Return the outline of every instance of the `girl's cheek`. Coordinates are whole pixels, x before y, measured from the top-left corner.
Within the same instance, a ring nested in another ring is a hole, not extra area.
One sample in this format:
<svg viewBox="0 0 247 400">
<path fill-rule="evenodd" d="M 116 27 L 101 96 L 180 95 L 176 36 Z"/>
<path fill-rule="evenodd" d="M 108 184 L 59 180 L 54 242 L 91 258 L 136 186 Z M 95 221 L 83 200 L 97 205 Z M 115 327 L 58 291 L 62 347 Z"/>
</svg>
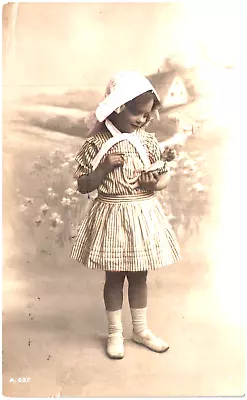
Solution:
<svg viewBox="0 0 247 400">
<path fill-rule="evenodd" d="M 136 116 L 132 114 L 131 113 L 128 117 L 129 120 L 132 121 L 136 119 Z"/>
</svg>

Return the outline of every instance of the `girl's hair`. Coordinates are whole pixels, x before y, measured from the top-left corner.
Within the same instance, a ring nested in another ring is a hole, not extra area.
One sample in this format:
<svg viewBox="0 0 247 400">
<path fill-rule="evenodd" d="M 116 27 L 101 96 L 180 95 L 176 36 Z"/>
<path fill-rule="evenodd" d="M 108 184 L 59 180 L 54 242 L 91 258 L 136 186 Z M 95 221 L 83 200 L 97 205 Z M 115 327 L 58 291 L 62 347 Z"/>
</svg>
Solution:
<svg viewBox="0 0 247 400">
<path fill-rule="evenodd" d="M 147 91 L 126 103 L 125 105 L 131 112 L 131 110 L 136 108 L 136 106 L 146 104 L 148 101 L 153 100 L 154 102 L 153 106 L 152 111 L 155 111 L 160 105 L 160 103 L 157 98 L 154 92 L 152 91 Z"/>
<path fill-rule="evenodd" d="M 130 112 L 136 113 L 135 112 L 136 108 L 145 104 L 151 100 L 153 100 L 153 106 L 151 111 L 148 117 L 147 118 L 146 124 L 150 122 L 152 119 L 152 112 L 154 112 L 160 105 L 160 103 L 155 94 L 152 90 L 145 92 L 142 94 L 127 102 L 124 106 L 128 108 Z M 112 114 L 108 116 L 108 119 L 114 123 L 114 119 L 116 116 L 116 112 L 113 112 Z"/>
</svg>

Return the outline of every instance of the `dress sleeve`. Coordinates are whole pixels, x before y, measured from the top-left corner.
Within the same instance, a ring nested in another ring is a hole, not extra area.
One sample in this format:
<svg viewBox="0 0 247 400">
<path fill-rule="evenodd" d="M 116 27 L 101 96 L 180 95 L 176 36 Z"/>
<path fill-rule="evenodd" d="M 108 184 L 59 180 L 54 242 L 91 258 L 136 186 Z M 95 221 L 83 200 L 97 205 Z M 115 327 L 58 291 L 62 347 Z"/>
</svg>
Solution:
<svg viewBox="0 0 247 400">
<path fill-rule="evenodd" d="M 84 175 L 88 175 L 91 171 L 92 173 L 92 162 L 98 152 L 99 151 L 97 146 L 93 137 L 85 141 L 81 148 L 76 155 L 75 158 L 78 164 L 74 174 L 74 178 L 77 179 L 81 176 Z"/>
<path fill-rule="evenodd" d="M 149 155 L 150 160 L 151 164 L 152 164 L 158 161 L 162 160 L 160 147 L 159 144 L 159 143 L 154 133 L 150 133 L 148 139 L 148 144 L 147 144 Z M 159 168 L 156 172 L 160 175 L 164 174 L 168 172 L 168 166 L 166 161 L 164 161 L 164 163 L 163 167 Z"/>
</svg>

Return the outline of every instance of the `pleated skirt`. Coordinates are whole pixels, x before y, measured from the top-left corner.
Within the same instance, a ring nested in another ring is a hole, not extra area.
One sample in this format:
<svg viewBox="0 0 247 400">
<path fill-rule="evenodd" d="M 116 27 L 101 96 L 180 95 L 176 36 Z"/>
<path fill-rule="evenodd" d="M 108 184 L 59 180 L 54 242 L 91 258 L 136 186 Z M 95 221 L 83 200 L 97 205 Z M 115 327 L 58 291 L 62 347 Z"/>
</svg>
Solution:
<svg viewBox="0 0 247 400">
<path fill-rule="evenodd" d="M 154 270 L 174 263 L 180 260 L 180 250 L 177 240 L 161 205 L 154 195 L 150 194 L 119 196 L 103 195 L 99 194 L 88 211 L 82 223 L 79 227 L 77 238 L 71 252 L 71 258 L 81 262 L 85 267 L 107 271 L 141 271 Z"/>
</svg>

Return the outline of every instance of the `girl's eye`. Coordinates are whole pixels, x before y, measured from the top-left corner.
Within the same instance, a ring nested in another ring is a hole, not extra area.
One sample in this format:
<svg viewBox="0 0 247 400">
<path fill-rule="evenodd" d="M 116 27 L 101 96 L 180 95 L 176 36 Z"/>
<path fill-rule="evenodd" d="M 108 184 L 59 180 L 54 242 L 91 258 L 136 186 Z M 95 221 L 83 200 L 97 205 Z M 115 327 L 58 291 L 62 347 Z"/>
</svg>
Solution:
<svg viewBox="0 0 247 400">
<path fill-rule="evenodd" d="M 131 110 L 131 114 L 134 116 L 139 116 L 139 112 L 137 111 Z"/>
<path fill-rule="evenodd" d="M 130 104 L 126 104 L 126 105 L 130 112 L 133 116 L 137 116 L 139 117 L 144 116 L 145 118 L 149 118 L 148 117 L 150 113 L 146 113 L 144 114 L 139 110 L 135 108 L 137 107 L 134 107 Z"/>
<path fill-rule="evenodd" d="M 136 116 L 137 117 L 144 117 L 146 119 L 150 117 L 150 113 L 147 113 L 143 114 L 135 111 L 131 113 L 133 114 L 132 115 Z"/>
</svg>

